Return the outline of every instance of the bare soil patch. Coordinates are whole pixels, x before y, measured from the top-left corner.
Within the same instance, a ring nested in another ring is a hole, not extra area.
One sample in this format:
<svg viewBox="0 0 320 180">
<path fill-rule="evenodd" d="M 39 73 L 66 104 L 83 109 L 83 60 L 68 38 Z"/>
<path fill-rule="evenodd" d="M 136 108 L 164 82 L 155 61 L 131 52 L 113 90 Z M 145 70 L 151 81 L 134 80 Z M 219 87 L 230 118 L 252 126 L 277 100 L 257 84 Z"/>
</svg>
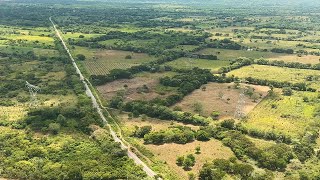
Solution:
<svg viewBox="0 0 320 180">
<path fill-rule="evenodd" d="M 163 98 L 167 97 L 171 93 L 164 94 L 160 94 L 156 91 L 156 87 L 160 85 L 159 78 L 159 74 L 151 74 L 150 76 L 146 77 L 144 76 L 140 77 L 136 77 L 132 79 L 124 79 L 111 82 L 104 85 L 100 86 L 97 87 L 98 90 L 102 95 L 105 99 L 109 100 L 113 97 L 120 91 L 124 91 L 125 93 L 125 101 L 138 100 L 151 100 L 158 97 Z M 142 92 L 138 90 L 138 89 L 143 87 L 145 84 L 148 88 L 148 92 Z"/>
<path fill-rule="evenodd" d="M 202 105 L 203 112 L 200 114 L 206 116 L 210 116 L 212 111 L 216 111 L 220 112 L 220 119 L 227 119 L 233 117 L 238 103 L 241 90 L 233 88 L 234 83 L 219 84 L 221 83 L 210 83 L 204 86 L 207 88 L 204 92 L 201 88 L 195 91 L 189 95 L 185 97 L 182 101 L 173 106 L 173 107 L 177 106 L 181 107 L 183 111 L 191 112 L 196 114 L 194 106 L 197 103 Z M 255 101 L 246 95 L 244 99 L 245 101 L 243 109 L 243 113 L 247 114 L 268 94 L 269 87 L 242 84 L 243 87 L 247 86 L 251 87 L 255 89 L 255 93 L 259 94 L 260 97 Z"/>
</svg>

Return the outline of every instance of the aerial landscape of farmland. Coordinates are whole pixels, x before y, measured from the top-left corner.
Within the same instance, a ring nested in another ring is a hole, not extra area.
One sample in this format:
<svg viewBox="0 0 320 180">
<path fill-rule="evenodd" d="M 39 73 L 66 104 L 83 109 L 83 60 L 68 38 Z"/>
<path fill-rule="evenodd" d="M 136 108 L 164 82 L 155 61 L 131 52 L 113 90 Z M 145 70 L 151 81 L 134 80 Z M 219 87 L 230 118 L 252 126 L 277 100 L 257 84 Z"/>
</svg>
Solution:
<svg viewBox="0 0 320 180">
<path fill-rule="evenodd" d="M 261 0 L 202 0 L 161 0 L 155 1 L 137 0 L 0 0 L 0 180 L 20 179 L 25 180 L 104 180 L 119 179 L 142 180 L 154 179 L 161 180 L 319 180 L 320 174 L 320 1 L 312 0 L 265 1 Z"/>
</svg>

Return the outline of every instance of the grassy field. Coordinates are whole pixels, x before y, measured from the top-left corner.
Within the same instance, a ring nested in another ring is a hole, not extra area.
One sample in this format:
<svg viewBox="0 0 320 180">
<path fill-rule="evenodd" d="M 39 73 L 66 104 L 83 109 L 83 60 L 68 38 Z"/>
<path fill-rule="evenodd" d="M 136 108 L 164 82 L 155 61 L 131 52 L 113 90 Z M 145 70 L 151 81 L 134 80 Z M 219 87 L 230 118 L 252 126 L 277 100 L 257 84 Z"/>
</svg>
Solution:
<svg viewBox="0 0 320 180">
<path fill-rule="evenodd" d="M 34 51 L 35 55 L 39 56 L 54 57 L 59 55 L 59 52 L 57 50 L 49 49 L 33 48 L 32 50 Z"/>
<path fill-rule="evenodd" d="M 9 35 L 3 35 L 4 38 L 7 39 L 4 43 L 3 41 L 2 44 L 11 45 L 21 46 L 26 47 L 40 47 L 53 48 L 54 46 L 54 41 L 53 37 L 44 36 L 40 35 L 34 35 L 18 34 L 20 35 L 15 34 L 11 34 Z"/>
<path fill-rule="evenodd" d="M 196 67 L 198 67 L 204 69 L 209 69 L 214 72 L 215 72 L 222 67 L 230 65 L 230 61 L 214 60 L 201 59 L 189 58 L 179 58 L 179 59 L 165 63 L 165 65 L 168 65 L 178 69 L 190 69 Z"/>
<path fill-rule="evenodd" d="M 287 62 L 296 62 L 308 64 L 318 64 L 320 61 L 319 62 L 320 57 L 319 56 L 311 55 L 307 55 L 299 57 L 300 56 L 294 55 L 282 55 L 277 57 L 271 58 L 266 58 L 269 60 L 281 60 Z"/>
<path fill-rule="evenodd" d="M 283 29 L 287 32 L 285 34 L 281 34 L 273 33 L 269 34 L 265 32 L 272 31 L 279 31 L 279 29 L 271 28 L 254 29 L 254 27 L 225 27 L 227 28 L 222 28 L 206 29 L 206 31 L 212 33 L 211 39 L 223 39 L 227 38 L 239 43 L 245 46 L 248 46 L 254 48 L 271 50 L 273 48 L 279 48 L 292 49 L 296 51 L 301 50 L 306 50 L 307 52 L 318 51 L 318 48 L 311 48 L 319 46 L 319 43 L 311 42 L 305 42 L 305 40 L 313 41 L 314 39 L 318 38 L 319 34 L 320 33 L 316 31 L 312 32 L 304 32 L 297 30 L 287 29 Z M 283 40 L 278 40 L 270 39 L 268 38 L 280 38 Z M 255 38 L 255 36 L 260 36 L 266 39 Z M 303 47 L 297 46 L 298 44 L 302 44 L 307 47 Z M 240 31 L 235 33 L 235 30 Z"/>
<path fill-rule="evenodd" d="M 88 39 L 96 37 L 101 36 L 101 34 L 87 34 L 75 32 L 76 33 L 71 32 L 67 32 L 63 34 L 63 36 L 65 39 L 69 39 L 69 38 L 77 40 L 86 39 Z M 82 36 L 80 35 L 84 36 L 83 38 L 79 38 L 79 36 Z"/>
<path fill-rule="evenodd" d="M 108 39 L 110 40 L 100 41 L 99 44 L 105 45 L 107 47 L 111 47 L 117 45 L 115 44 L 120 44 L 124 43 L 124 41 L 120 39 Z"/>
<path fill-rule="evenodd" d="M 141 117 L 137 118 L 133 118 L 129 119 L 128 116 L 128 114 L 124 113 L 120 114 L 119 115 L 120 122 L 123 126 L 122 130 L 123 130 L 127 136 L 129 136 L 134 132 L 135 128 L 135 126 L 141 127 L 144 126 L 152 126 L 152 130 L 155 131 L 165 130 L 173 126 L 186 126 L 191 128 L 194 130 L 198 130 L 199 128 L 198 126 L 194 126 L 189 124 L 187 125 L 175 121 L 165 120 L 161 120 L 153 118 L 147 117 L 146 121 L 145 119 L 144 121 Z"/>
<path fill-rule="evenodd" d="M 82 62 L 85 67 L 89 73 L 89 74 L 100 75 L 108 74 L 110 70 L 115 69 L 126 69 L 131 67 L 134 66 L 154 60 L 154 57 L 148 55 L 143 53 L 136 53 L 125 51 L 115 50 L 111 50 L 91 49 L 77 46 L 71 51 L 75 58 L 77 54 L 82 54 L 86 56 L 86 60 Z M 131 56 L 131 59 L 126 58 L 126 56 Z"/>
<path fill-rule="evenodd" d="M 239 57 L 244 57 L 256 59 L 261 58 L 275 58 L 280 56 L 282 54 L 277 54 L 269 52 L 252 51 L 240 50 L 234 50 L 220 49 L 208 48 L 197 52 L 201 54 L 206 54 L 217 55 L 219 60 L 233 60 L 238 58 Z"/>
<path fill-rule="evenodd" d="M 7 39 L 12 40 L 20 40 L 35 41 L 39 41 L 41 43 L 53 43 L 53 41 L 54 41 L 52 37 L 41 36 L 29 35 L 25 35 L 19 34 L 21 35 L 11 35 L 5 36 Z"/>
<path fill-rule="evenodd" d="M 319 71 L 315 70 L 296 69 L 288 68 L 277 67 L 260 65 L 253 65 L 249 66 L 243 67 L 242 68 L 232 71 L 228 73 L 228 76 L 234 75 L 240 78 L 251 77 L 255 78 L 262 79 L 277 81 L 283 82 L 300 83 L 306 82 L 308 86 L 318 89 L 320 88 L 320 85 L 318 80 L 320 76 L 320 75 Z M 306 81 L 307 76 L 313 76 L 315 80 L 311 81 Z"/>
<path fill-rule="evenodd" d="M 54 45 L 51 42 L 48 44 L 46 42 L 44 46 L 42 43 L 33 44 L 35 43 L 27 44 L 24 43 L 20 44 L 11 44 L 6 41 L 8 40 L 3 40 L 5 41 L 0 41 L 0 52 L 11 54 L 17 53 L 16 54 L 26 53 L 30 51 L 33 51 L 36 56 L 54 57 L 58 55 L 58 51 L 53 49 L 49 49 Z M 50 45 L 50 48 L 48 48 L 48 46 L 46 45 Z M 46 47 L 46 49 L 45 49 L 41 47 Z M 1 34 L 0 36 L 1 38 Z"/>
<path fill-rule="evenodd" d="M 27 113 L 28 106 L 23 104 L 20 104 L 18 105 L 6 107 L 4 106 L 0 106 L 0 120 L 9 121 L 16 121 L 22 119 Z"/>
<path fill-rule="evenodd" d="M 182 180 L 188 178 L 188 172 L 192 172 L 197 175 L 202 166 L 207 162 L 211 162 L 212 160 L 220 158 L 221 159 L 227 159 L 234 156 L 233 152 L 229 148 L 224 146 L 221 141 L 215 140 L 211 140 L 207 142 L 203 142 L 197 141 L 183 145 L 181 144 L 175 144 L 153 145 L 146 145 L 146 148 L 157 156 L 157 158 L 165 162 L 169 167 L 173 171 L 177 173 Z M 201 150 L 201 154 L 195 154 L 196 163 L 194 167 L 193 167 L 191 171 L 185 171 L 180 167 L 176 165 L 176 157 L 195 153 L 195 148 L 200 145 Z"/>
<path fill-rule="evenodd" d="M 209 48 L 199 51 L 199 53 L 204 54 L 208 54 L 217 55 L 220 60 L 233 60 L 239 57 L 244 57 L 256 59 L 263 58 L 269 60 L 281 60 L 287 62 L 298 62 L 308 64 L 315 64 L 319 63 L 320 56 L 312 55 L 306 55 L 299 57 L 298 55 L 294 54 L 288 54 L 276 53 L 268 52 L 252 51 L 236 50 L 216 49 L 210 48 Z"/>
<path fill-rule="evenodd" d="M 262 140 L 264 139 L 259 139 L 248 136 L 246 136 L 250 141 L 254 143 L 257 148 L 261 149 L 265 149 L 270 147 L 276 144 L 276 142 L 272 141 Z"/>
<path fill-rule="evenodd" d="M 15 103 L 15 105 L 11 106 L 0 106 L 0 120 L 11 121 L 15 121 L 19 120 L 23 118 L 27 115 L 27 113 L 32 107 L 29 100 L 29 95 L 26 89 L 25 88 L 25 92 L 19 94 L 26 97 L 28 97 L 28 101 L 23 103 L 16 102 L 16 101 L 13 97 L 12 99 Z M 50 95 L 38 94 L 37 97 L 36 106 L 39 107 L 53 107 L 61 105 L 69 105 L 71 106 L 76 104 L 77 102 L 77 97 L 73 94 L 69 94 L 64 96 L 62 95 Z"/>
<path fill-rule="evenodd" d="M 283 133 L 294 137 L 298 137 L 302 135 L 307 127 L 316 120 L 313 115 L 316 104 L 312 101 L 317 98 L 317 93 L 305 92 L 294 92 L 293 96 L 282 96 L 280 94 L 278 98 L 267 98 L 262 101 L 255 109 L 248 114 L 247 119 L 243 124 L 250 129 L 258 129 L 264 131 L 274 131 L 279 133 Z M 304 102 L 302 97 L 308 97 L 309 102 Z M 272 109 L 272 106 L 277 107 Z"/>
<path fill-rule="evenodd" d="M 15 46 L 1 45 L 0 46 L 0 51 L 3 53 L 13 54 L 14 53 L 18 53 L 20 52 L 25 53 L 31 50 L 32 48 L 19 47 Z"/>
</svg>

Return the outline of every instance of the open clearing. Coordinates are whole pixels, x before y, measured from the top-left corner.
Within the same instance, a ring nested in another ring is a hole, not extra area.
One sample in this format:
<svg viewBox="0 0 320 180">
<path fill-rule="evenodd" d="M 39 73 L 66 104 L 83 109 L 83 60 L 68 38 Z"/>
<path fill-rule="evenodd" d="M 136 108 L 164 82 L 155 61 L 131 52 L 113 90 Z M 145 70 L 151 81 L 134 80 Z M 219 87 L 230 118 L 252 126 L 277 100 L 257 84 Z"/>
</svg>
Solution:
<svg viewBox="0 0 320 180">
<path fill-rule="evenodd" d="M 144 53 L 136 53 L 128 51 L 114 50 L 93 49 L 83 47 L 76 46 L 72 51 L 74 56 L 78 54 L 82 54 L 86 56 L 86 61 L 102 61 L 107 63 L 116 62 L 137 64 L 147 62 L 153 60 L 154 60 L 154 58 Z M 130 55 L 132 59 L 126 59 L 125 57 L 127 56 Z"/>
<path fill-rule="evenodd" d="M 25 117 L 30 107 L 30 101 L 28 101 L 24 103 L 18 103 L 13 106 L 7 106 L 9 107 L 4 106 L 0 106 L 0 120 L 12 121 L 16 121 L 21 119 Z M 37 102 L 39 107 L 45 106 L 50 107 L 62 105 L 62 104 L 67 105 L 74 105 L 77 103 L 76 96 L 72 94 L 66 95 L 67 96 L 57 95 L 48 95 L 38 94 L 37 98 L 39 102 Z"/>
<path fill-rule="evenodd" d="M 23 118 L 27 113 L 28 106 L 20 104 L 20 105 L 6 107 L 4 106 L 0 106 L 0 120 L 13 121 L 15 121 Z"/>
<path fill-rule="evenodd" d="M 130 134 L 134 132 L 136 126 L 138 127 L 147 126 L 151 126 L 153 131 L 167 130 L 169 127 L 176 126 L 184 126 L 192 128 L 194 130 L 198 130 L 199 128 L 199 126 L 190 125 L 190 124 L 185 125 L 185 124 L 174 121 L 166 120 L 162 120 L 148 117 L 144 120 L 141 118 L 133 118 L 129 119 L 128 114 L 124 114 L 126 113 L 122 114 L 119 114 L 119 118 L 122 124 L 124 125 L 122 129 L 123 129 L 127 136 L 128 135 L 132 135 Z"/>
<path fill-rule="evenodd" d="M 255 51 L 237 50 L 217 49 L 212 48 L 208 48 L 197 52 L 200 54 L 206 54 L 217 55 L 219 60 L 232 60 L 236 59 L 240 57 L 244 57 L 256 59 L 263 58 L 269 60 L 281 60 L 287 62 L 298 62 L 308 64 L 315 64 L 320 63 L 320 56 L 312 55 L 305 55 L 301 57 L 300 57 L 296 54 L 289 54 L 277 53 L 267 52 Z"/>
<path fill-rule="evenodd" d="M 196 67 L 198 67 L 202 69 L 210 69 L 213 73 L 222 67 L 230 65 L 230 61 L 214 60 L 201 59 L 189 58 L 180 58 L 178 59 L 164 64 L 167 65 L 168 65 L 178 69 L 190 69 Z"/>
<path fill-rule="evenodd" d="M 269 52 L 254 51 L 238 50 L 219 49 L 209 48 L 207 48 L 198 52 L 199 54 L 210 55 L 217 55 L 219 60 L 232 60 L 236 59 L 240 57 L 244 57 L 256 59 L 261 58 L 275 58 L 281 55 L 282 54 L 277 54 Z"/>
<path fill-rule="evenodd" d="M 308 55 L 300 57 L 296 55 L 281 55 L 281 56 L 273 58 L 268 58 L 268 60 L 281 60 L 287 62 L 296 62 L 308 64 L 315 64 L 320 63 L 320 56 L 310 55 Z"/>
<path fill-rule="evenodd" d="M 311 48 L 304 48 L 296 46 L 300 43 L 301 43 L 307 46 L 319 46 L 319 43 L 302 42 L 297 41 L 279 40 L 266 40 L 256 39 L 250 42 L 250 40 L 251 39 L 248 38 L 244 39 L 243 44 L 247 46 L 262 49 L 266 49 L 270 50 L 273 48 L 279 48 L 292 49 L 296 51 L 300 50 L 304 50 L 308 52 L 316 51 L 317 52 L 318 50 Z"/>
<path fill-rule="evenodd" d="M 224 119 L 233 118 L 239 98 L 240 93 L 240 89 L 233 89 L 233 83 L 224 84 L 216 83 L 210 83 L 206 85 L 206 91 L 202 91 L 201 89 L 196 90 L 191 94 L 186 96 L 182 101 L 178 103 L 173 106 L 177 106 L 181 107 L 183 111 L 191 112 L 195 113 L 194 108 L 195 103 L 199 103 L 202 105 L 203 109 L 202 115 L 206 116 L 210 116 L 212 111 L 216 111 L 221 112 L 220 119 Z M 267 95 L 269 88 L 270 87 L 247 85 L 241 85 L 244 86 L 248 86 L 254 88 L 256 93 L 262 96 L 255 102 L 247 96 L 245 98 L 245 104 L 244 111 L 246 114 L 250 112 L 261 100 L 261 99 Z"/>
<path fill-rule="evenodd" d="M 229 148 L 224 146 L 220 141 L 212 139 L 212 140 L 205 142 L 196 141 L 184 145 L 180 144 L 174 144 L 152 145 L 145 145 L 147 149 L 157 156 L 157 158 L 161 160 L 166 162 L 171 169 L 181 176 L 181 179 L 187 179 L 188 175 L 188 171 L 184 171 L 183 168 L 176 165 L 176 157 L 191 154 L 195 154 L 196 164 L 192 169 L 191 172 L 197 174 L 201 168 L 206 162 L 210 162 L 215 159 L 221 158 L 222 159 L 227 159 L 234 156 L 233 152 Z M 195 148 L 200 145 L 201 150 L 201 154 L 197 155 L 195 152 Z"/>
<path fill-rule="evenodd" d="M 305 82 L 308 85 L 313 88 L 319 89 L 320 87 L 318 80 L 320 77 L 320 71 L 316 70 L 296 69 L 291 68 L 279 67 L 260 65 L 252 65 L 250 66 L 243 67 L 239 69 L 237 69 L 232 71 L 227 74 L 229 76 L 233 75 L 240 78 L 252 77 L 253 78 L 263 79 L 282 82 L 301 83 Z M 308 76 L 313 76 L 313 80 L 312 81 L 308 81 L 306 80 Z"/>
<path fill-rule="evenodd" d="M 132 79 L 127 79 L 117 80 L 98 87 L 97 88 L 104 98 L 109 100 L 113 97 L 120 91 L 124 91 L 125 93 L 125 97 L 126 97 L 125 101 L 136 100 L 151 100 L 157 97 L 163 98 L 168 96 L 169 95 L 173 93 L 170 91 L 176 89 L 174 88 L 168 88 L 160 85 L 159 78 L 162 76 L 166 76 L 167 73 L 156 73 L 152 74 L 142 74 Z M 145 84 L 148 88 L 150 92 L 139 92 L 139 90 L 138 89 L 143 87 Z M 127 85 L 127 87 L 126 88 L 123 86 Z"/>
<path fill-rule="evenodd" d="M 276 142 L 269 140 L 269 141 L 261 139 L 251 137 L 251 136 L 246 135 L 247 138 L 256 145 L 257 148 L 261 149 L 265 149 L 270 147 L 276 144 Z"/>
<path fill-rule="evenodd" d="M 131 67 L 134 66 L 154 60 L 154 58 L 146 54 L 142 53 L 137 53 L 126 51 L 114 50 L 110 50 L 92 49 L 80 47 L 77 46 L 72 52 L 75 57 L 79 54 L 82 54 L 86 56 L 86 60 L 82 62 L 89 73 L 89 74 L 94 75 L 103 75 L 107 74 L 113 69 L 126 69 Z M 131 58 L 126 58 L 127 56 L 131 56 Z"/>
<path fill-rule="evenodd" d="M 246 120 L 243 124 L 250 129 L 257 129 L 263 131 L 274 131 L 279 133 L 283 133 L 294 137 L 298 137 L 302 135 L 304 131 L 310 124 L 314 122 L 315 118 L 313 115 L 315 107 L 315 105 L 312 101 L 317 98 L 317 93 L 305 92 L 296 92 L 296 90 L 292 96 L 283 96 L 281 95 L 277 98 L 267 98 L 262 101 L 254 110 L 249 113 Z M 308 97 L 310 102 L 304 102 L 302 97 Z M 276 108 L 272 108 L 273 105 Z"/>
<path fill-rule="evenodd" d="M 99 61 L 93 62 L 95 61 L 85 61 L 83 63 L 90 75 L 104 75 L 108 74 L 111 70 L 116 69 L 127 69 L 135 65 L 136 64 L 118 63 L 108 63 Z"/>
<path fill-rule="evenodd" d="M 70 39 L 68 38 L 75 39 L 88 39 L 96 37 L 101 36 L 101 34 L 89 34 L 79 33 L 75 32 L 77 33 L 71 32 L 67 32 L 63 34 L 63 37 L 66 39 Z M 85 36 L 82 38 L 78 37 L 80 36 Z"/>
<path fill-rule="evenodd" d="M 59 55 L 59 52 L 57 50 L 49 49 L 33 48 L 34 53 L 38 56 L 41 56 L 54 57 Z"/>
<path fill-rule="evenodd" d="M 53 45 L 53 43 L 54 39 L 51 37 L 42 36 L 26 35 L 10 35 L 6 36 L 7 39 L 16 40 L 20 40 L 35 41 L 39 41 L 41 43 L 49 43 Z"/>
</svg>

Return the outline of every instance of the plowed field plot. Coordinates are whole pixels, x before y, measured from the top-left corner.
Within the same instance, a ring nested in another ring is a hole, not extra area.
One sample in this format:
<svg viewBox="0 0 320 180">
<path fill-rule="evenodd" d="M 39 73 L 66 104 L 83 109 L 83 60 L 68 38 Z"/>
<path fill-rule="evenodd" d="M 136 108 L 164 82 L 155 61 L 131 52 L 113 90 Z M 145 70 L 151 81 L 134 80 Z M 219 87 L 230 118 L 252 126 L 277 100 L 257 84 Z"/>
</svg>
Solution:
<svg viewBox="0 0 320 180">
<path fill-rule="evenodd" d="M 83 54 L 86 58 L 86 60 L 82 62 L 84 66 L 90 75 L 103 75 L 107 74 L 113 69 L 127 69 L 133 66 L 135 66 L 155 60 L 155 58 L 146 54 L 142 53 L 135 53 L 128 51 L 110 50 L 92 49 L 81 47 L 76 46 L 72 53 L 75 57 L 79 54 Z"/>
<path fill-rule="evenodd" d="M 95 61 L 97 62 L 91 61 L 87 61 L 83 63 L 91 75 L 103 75 L 108 74 L 111 70 L 116 69 L 127 69 L 135 65 L 136 64 L 120 63 L 107 63 L 100 61 Z"/>
</svg>

